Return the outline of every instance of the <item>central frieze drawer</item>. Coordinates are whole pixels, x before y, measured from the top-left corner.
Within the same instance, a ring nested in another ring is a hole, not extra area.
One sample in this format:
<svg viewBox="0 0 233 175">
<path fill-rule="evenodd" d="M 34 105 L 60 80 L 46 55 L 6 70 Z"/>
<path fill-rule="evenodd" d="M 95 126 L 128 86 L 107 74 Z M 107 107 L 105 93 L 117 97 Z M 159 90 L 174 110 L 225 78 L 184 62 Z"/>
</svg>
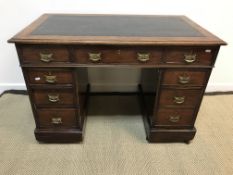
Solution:
<svg viewBox="0 0 233 175">
<path fill-rule="evenodd" d="M 72 89 L 58 89 L 54 90 L 42 89 L 35 89 L 32 91 L 34 102 L 35 104 L 39 106 L 44 106 L 48 107 L 55 106 L 74 106 L 75 102 L 75 98 L 74 93 Z"/>
<path fill-rule="evenodd" d="M 25 63 L 41 63 L 48 64 L 54 62 L 70 62 L 70 57 L 68 49 L 64 46 L 43 45 L 42 45 L 33 45 L 29 46 L 22 46 L 20 50 L 21 52 L 21 60 Z"/>
<path fill-rule="evenodd" d="M 63 109 L 55 108 L 53 109 L 38 109 L 37 112 L 39 124 L 40 128 L 58 128 L 56 129 L 68 128 L 77 127 L 77 117 L 76 110 L 74 109 Z"/>
<path fill-rule="evenodd" d="M 74 49 L 74 54 L 75 60 L 77 63 L 84 64 L 91 64 L 93 63 L 97 64 L 97 63 L 101 64 L 106 63 L 119 63 L 138 64 L 142 63 L 147 64 L 154 64 L 159 63 L 162 56 L 162 52 L 161 49 L 152 47 L 123 47 L 100 46 L 94 46 L 92 47 L 78 47 Z"/>
<path fill-rule="evenodd" d="M 72 71 L 68 69 L 62 69 L 50 68 L 43 69 L 45 68 L 30 68 L 27 70 L 28 76 L 29 84 L 51 84 L 49 85 L 58 84 L 72 84 L 73 82 L 73 78 Z"/>
<path fill-rule="evenodd" d="M 161 92 L 160 98 L 159 102 L 160 106 L 167 106 L 184 107 L 189 107 L 194 108 L 197 104 L 199 101 L 202 94 L 202 90 L 190 89 L 162 89 Z"/>
</svg>

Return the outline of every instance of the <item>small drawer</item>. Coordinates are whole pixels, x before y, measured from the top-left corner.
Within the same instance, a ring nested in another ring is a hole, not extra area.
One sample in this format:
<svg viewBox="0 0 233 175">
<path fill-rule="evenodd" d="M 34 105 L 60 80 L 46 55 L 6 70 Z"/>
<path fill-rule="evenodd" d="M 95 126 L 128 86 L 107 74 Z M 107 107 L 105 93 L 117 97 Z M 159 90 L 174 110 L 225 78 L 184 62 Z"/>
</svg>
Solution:
<svg viewBox="0 0 233 175">
<path fill-rule="evenodd" d="M 198 103 L 202 94 L 202 90 L 190 89 L 162 89 L 161 92 L 159 103 L 160 106 L 186 107 L 194 108 Z"/>
<path fill-rule="evenodd" d="M 22 46 L 21 51 L 21 55 L 20 57 L 24 63 L 41 63 L 48 64 L 52 62 L 69 62 L 70 60 L 69 52 L 67 48 L 62 46 L 52 46 L 38 45 L 35 45 L 31 46 Z"/>
<path fill-rule="evenodd" d="M 75 49 L 74 52 L 76 62 L 82 64 L 103 64 L 107 63 L 126 64 L 154 64 L 159 63 L 162 55 L 162 51 L 161 50 L 157 48 L 147 47 L 122 47 L 124 46 L 115 47 L 105 46 L 107 47 L 101 46 L 97 46 L 93 47 L 80 47 Z"/>
<path fill-rule="evenodd" d="M 214 57 L 216 52 L 215 48 L 209 47 L 211 48 L 195 47 L 174 47 L 170 48 L 166 48 L 165 51 L 163 59 L 163 62 L 169 64 L 178 64 L 199 65 L 212 65 L 214 61 Z"/>
<path fill-rule="evenodd" d="M 202 86 L 206 84 L 208 76 L 210 71 L 208 70 L 199 70 L 201 69 L 196 70 L 178 69 L 169 69 L 164 71 L 162 81 L 162 85 L 169 85 L 188 86 Z"/>
<path fill-rule="evenodd" d="M 75 104 L 75 95 L 73 89 L 58 89 L 54 90 L 48 89 L 50 90 L 40 89 L 33 89 L 32 91 L 34 102 L 37 106 L 50 107 L 59 107 L 59 106 L 63 107 L 72 106 L 72 108 Z"/>
<path fill-rule="evenodd" d="M 72 71 L 68 69 L 58 69 L 54 68 L 48 69 L 44 69 L 34 68 L 36 69 L 29 68 L 27 71 L 28 81 L 29 79 L 29 84 L 52 84 L 72 84 L 73 82 L 73 78 Z"/>
<path fill-rule="evenodd" d="M 194 113 L 194 110 L 190 109 L 159 109 L 155 120 L 155 125 L 163 125 L 170 126 L 168 125 L 175 126 L 185 126 L 192 125 Z"/>
<path fill-rule="evenodd" d="M 77 127 L 77 117 L 78 117 L 75 109 L 65 109 L 56 108 L 52 109 L 39 109 L 37 110 L 39 125 L 40 128 L 55 128 L 59 129 L 66 128 L 72 128 Z"/>
</svg>

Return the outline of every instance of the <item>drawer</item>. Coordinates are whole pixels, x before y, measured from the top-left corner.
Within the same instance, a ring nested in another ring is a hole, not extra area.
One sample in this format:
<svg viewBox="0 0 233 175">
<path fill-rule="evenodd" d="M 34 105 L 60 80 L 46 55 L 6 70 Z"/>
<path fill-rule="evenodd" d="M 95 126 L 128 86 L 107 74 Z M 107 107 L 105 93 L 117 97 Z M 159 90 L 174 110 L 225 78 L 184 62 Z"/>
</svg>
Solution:
<svg viewBox="0 0 233 175">
<path fill-rule="evenodd" d="M 215 49 L 211 47 L 206 48 L 198 47 L 172 47 L 170 48 L 166 48 L 165 51 L 163 59 L 164 63 L 171 64 L 181 64 L 200 65 L 211 65 L 213 64 L 216 51 Z"/>
<path fill-rule="evenodd" d="M 75 49 L 74 52 L 75 59 L 77 63 L 84 64 L 102 64 L 106 63 L 131 64 L 154 64 L 159 63 L 162 55 L 162 51 L 158 48 L 148 47 L 121 47 L 99 46 L 91 47 L 80 47 Z"/>
<path fill-rule="evenodd" d="M 40 128 L 58 128 L 56 129 L 63 128 L 72 128 L 77 127 L 77 117 L 78 117 L 75 109 L 65 109 L 55 108 L 53 109 L 38 109 L 37 112 L 38 116 L 38 120 Z"/>
<path fill-rule="evenodd" d="M 75 104 L 75 94 L 73 90 L 74 89 L 58 89 L 54 90 L 48 89 L 50 90 L 40 89 L 33 89 L 32 92 L 34 103 L 38 106 L 55 107 L 62 106 L 60 107 L 69 106 L 74 106 Z"/>
<path fill-rule="evenodd" d="M 189 86 L 202 86 L 206 84 L 208 76 L 210 71 L 208 70 L 202 70 L 198 69 L 194 70 L 184 69 L 169 69 L 164 71 L 162 81 L 162 85 L 170 85 Z"/>
<path fill-rule="evenodd" d="M 72 71 L 68 69 L 54 69 L 56 68 L 48 69 L 42 69 L 34 68 L 36 69 L 31 68 L 27 70 L 27 73 L 29 84 L 72 84 L 73 82 L 73 78 Z"/>
<path fill-rule="evenodd" d="M 160 106 L 166 106 L 183 107 L 191 107 L 191 108 L 195 107 L 198 103 L 202 94 L 202 90 L 190 89 L 162 89 L 161 91 L 159 103 Z"/>
<path fill-rule="evenodd" d="M 170 126 L 168 125 L 175 126 L 183 126 L 192 125 L 194 113 L 194 110 L 190 109 L 159 109 L 155 120 L 155 125 L 165 125 Z"/>
<path fill-rule="evenodd" d="M 24 63 L 43 63 L 47 64 L 53 62 L 68 62 L 70 61 L 69 52 L 67 48 L 62 46 L 54 46 L 38 45 L 35 45 L 31 46 L 22 46 L 21 51 L 21 55 L 20 57 Z"/>
</svg>

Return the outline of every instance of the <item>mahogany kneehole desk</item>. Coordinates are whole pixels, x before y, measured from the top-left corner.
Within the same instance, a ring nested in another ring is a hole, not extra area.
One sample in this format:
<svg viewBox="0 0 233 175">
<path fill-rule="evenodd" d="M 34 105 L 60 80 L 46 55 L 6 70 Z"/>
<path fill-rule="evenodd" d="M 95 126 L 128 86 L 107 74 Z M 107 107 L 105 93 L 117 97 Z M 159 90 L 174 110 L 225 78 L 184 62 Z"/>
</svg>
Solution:
<svg viewBox="0 0 233 175">
<path fill-rule="evenodd" d="M 38 141 L 49 142 L 74 142 L 83 140 L 83 136 L 87 105 L 87 98 L 89 91 L 88 72 L 87 67 L 112 67 L 141 68 L 141 81 L 138 87 L 141 100 L 145 128 L 148 142 L 187 142 L 195 136 L 196 130 L 194 125 L 207 83 L 218 53 L 220 46 L 226 43 L 193 22 L 184 16 L 151 16 L 129 15 L 103 15 L 45 14 L 26 28 L 9 40 L 10 43 L 15 43 L 26 84 L 36 125 L 35 136 Z"/>
</svg>

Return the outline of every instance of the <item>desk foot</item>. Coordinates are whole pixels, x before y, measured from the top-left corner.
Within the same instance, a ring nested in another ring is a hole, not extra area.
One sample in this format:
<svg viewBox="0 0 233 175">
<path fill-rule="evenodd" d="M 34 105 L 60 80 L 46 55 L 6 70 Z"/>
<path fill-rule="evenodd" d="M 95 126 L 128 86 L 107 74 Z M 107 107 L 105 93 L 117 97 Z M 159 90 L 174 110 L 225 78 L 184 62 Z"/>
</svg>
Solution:
<svg viewBox="0 0 233 175">
<path fill-rule="evenodd" d="M 58 130 L 40 129 L 35 129 L 34 133 L 37 141 L 41 142 L 52 143 L 66 143 L 71 142 L 69 143 L 76 142 L 81 142 L 83 139 L 83 131 L 76 129 L 61 130 L 57 131 Z"/>
</svg>

